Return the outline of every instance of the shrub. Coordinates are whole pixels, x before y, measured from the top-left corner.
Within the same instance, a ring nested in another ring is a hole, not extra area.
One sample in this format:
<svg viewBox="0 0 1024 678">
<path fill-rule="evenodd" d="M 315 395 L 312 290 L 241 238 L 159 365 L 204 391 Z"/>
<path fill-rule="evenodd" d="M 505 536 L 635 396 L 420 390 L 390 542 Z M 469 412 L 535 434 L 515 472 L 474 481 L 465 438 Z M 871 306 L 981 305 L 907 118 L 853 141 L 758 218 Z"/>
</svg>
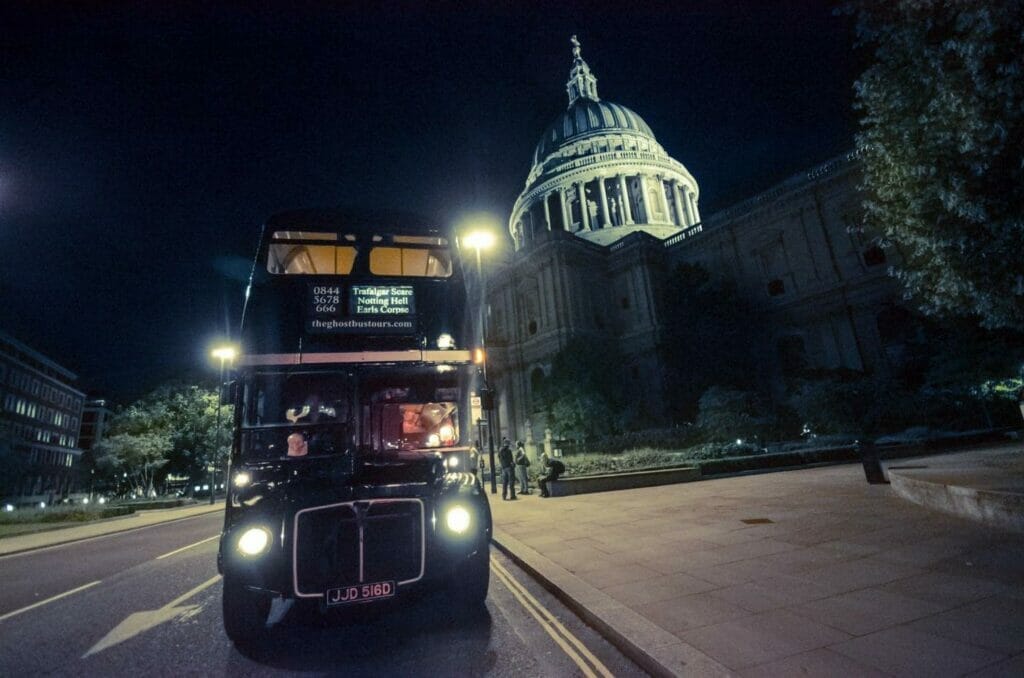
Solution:
<svg viewBox="0 0 1024 678">
<path fill-rule="evenodd" d="M 700 398 L 699 407 L 698 424 L 710 440 L 727 440 L 763 437 L 771 428 L 771 418 L 766 404 L 760 394 L 754 392 L 734 390 L 716 386 L 707 390 Z"/>
<path fill-rule="evenodd" d="M 85 522 L 124 515 L 132 514 L 135 509 L 128 506 L 112 506 L 114 507 L 92 508 L 77 507 L 69 508 L 56 507 L 45 509 L 20 510 L 0 513 L 0 524 L 41 523 L 76 522 Z"/>
<path fill-rule="evenodd" d="M 591 453 L 604 454 L 615 454 L 630 450 L 648 449 L 653 450 L 679 450 L 695 443 L 700 431 L 691 425 L 677 427 L 641 430 L 615 435 L 609 435 L 596 438 L 587 444 L 587 451 Z"/>
</svg>

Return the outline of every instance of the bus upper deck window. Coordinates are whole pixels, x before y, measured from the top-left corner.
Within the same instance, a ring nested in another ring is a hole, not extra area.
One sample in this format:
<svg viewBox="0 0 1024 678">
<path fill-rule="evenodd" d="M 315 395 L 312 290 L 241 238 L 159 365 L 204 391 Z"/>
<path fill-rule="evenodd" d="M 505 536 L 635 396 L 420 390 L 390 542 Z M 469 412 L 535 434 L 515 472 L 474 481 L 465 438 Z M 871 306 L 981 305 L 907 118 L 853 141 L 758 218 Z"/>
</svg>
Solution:
<svg viewBox="0 0 1024 678">
<path fill-rule="evenodd" d="M 275 231 L 273 234 L 273 240 L 295 240 L 318 241 L 338 241 L 338 233 L 303 231 Z"/>
<path fill-rule="evenodd" d="M 452 264 L 450 252 L 445 249 L 436 249 L 401 247 L 378 247 L 373 248 L 370 253 L 370 271 L 375 275 L 385 276 L 430 277 L 444 278 L 452 275 Z"/>
<path fill-rule="evenodd" d="M 289 243 L 272 243 L 269 248 L 267 267 L 268 271 L 273 274 L 298 275 L 346 275 L 351 273 L 356 256 L 356 248 L 352 246 L 312 245 Z"/>
</svg>

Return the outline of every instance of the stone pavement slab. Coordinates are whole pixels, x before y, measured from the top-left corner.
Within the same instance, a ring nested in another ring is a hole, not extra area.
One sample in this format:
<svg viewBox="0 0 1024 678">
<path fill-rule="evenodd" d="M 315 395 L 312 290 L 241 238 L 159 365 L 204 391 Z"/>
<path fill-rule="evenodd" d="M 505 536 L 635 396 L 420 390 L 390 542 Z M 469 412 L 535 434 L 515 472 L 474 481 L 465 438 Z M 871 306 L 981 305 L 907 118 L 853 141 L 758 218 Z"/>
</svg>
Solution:
<svg viewBox="0 0 1024 678">
<path fill-rule="evenodd" d="M 1024 535 L 941 513 L 903 500 L 887 486 L 866 484 L 861 465 L 843 465 L 560 498 L 523 497 L 517 502 L 494 501 L 495 541 L 586 619 L 641 660 L 639 664 L 656 675 L 732 674 L 737 675 L 957 675 L 976 672 L 1010 676 L 1024 654 Z"/>
</svg>

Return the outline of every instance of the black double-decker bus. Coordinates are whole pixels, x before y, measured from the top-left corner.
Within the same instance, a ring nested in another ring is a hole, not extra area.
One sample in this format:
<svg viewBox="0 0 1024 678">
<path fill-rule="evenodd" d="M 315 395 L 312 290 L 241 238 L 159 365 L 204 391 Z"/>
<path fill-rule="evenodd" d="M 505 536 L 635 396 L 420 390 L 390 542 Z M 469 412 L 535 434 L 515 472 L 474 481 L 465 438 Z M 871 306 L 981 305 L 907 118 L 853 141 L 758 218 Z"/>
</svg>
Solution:
<svg viewBox="0 0 1024 678">
<path fill-rule="evenodd" d="M 266 632 L 272 600 L 293 601 L 323 610 L 381 604 L 426 587 L 448 586 L 450 604 L 463 609 L 482 606 L 489 586 L 490 508 L 476 471 L 475 451 L 470 447 L 470 398 L 476 372 L 471 360 L 471 324 L 462 272 L 453 240 L 446 232 L 393 218 L 369 218 L 328 211 L 298 211 L 275 215 L 265 224 L 247 293 L 241 332 L 242 351 L 235 382 L 235 421 L 224 528 L 217 563 L 224 577 L 223 610 L 226 633 L 234 642 L 248 642 Z"/>
</svg>

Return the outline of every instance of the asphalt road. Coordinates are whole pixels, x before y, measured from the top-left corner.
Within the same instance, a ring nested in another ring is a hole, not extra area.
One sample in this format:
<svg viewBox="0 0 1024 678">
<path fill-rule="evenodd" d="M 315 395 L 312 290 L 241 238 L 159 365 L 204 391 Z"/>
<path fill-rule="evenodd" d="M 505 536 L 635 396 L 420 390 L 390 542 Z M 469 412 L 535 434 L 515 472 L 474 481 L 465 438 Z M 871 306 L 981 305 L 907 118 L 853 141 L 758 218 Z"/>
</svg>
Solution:
<svg viewBox="0 0 1024 678">
<path fill-rule="evenodd" d="M 215 559 L 221 516 L 217 513 L 0 559 L 0 675 L 272 675 L 295 672 L 344 675 L 535 676 L 637 676 L 645 674 L 499 553 L 492 550 L 492 577 L 486 611 L 471 619 L 449 616 L 442 596 L 428 596 L 382 616 L 326 619 L 299 614 L 295 609 L 286 612 L 267 642 L 243 655 L 223 634 L 220 606 L 221 582 L 216 573 Z"/>
</svg>

